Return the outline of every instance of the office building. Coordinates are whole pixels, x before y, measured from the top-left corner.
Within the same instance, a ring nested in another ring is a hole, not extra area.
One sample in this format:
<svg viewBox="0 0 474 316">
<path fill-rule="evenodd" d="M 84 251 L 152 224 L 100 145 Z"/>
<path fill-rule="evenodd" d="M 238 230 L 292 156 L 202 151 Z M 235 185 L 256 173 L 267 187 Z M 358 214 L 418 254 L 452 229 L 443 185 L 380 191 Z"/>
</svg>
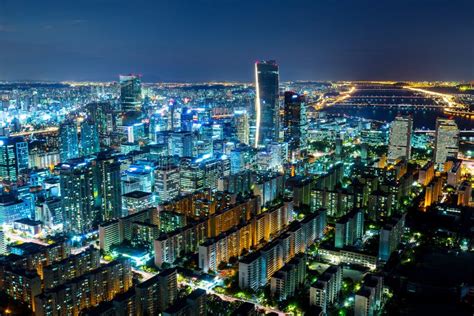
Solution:
<svg viewBox="0 0 474 316">
<path fill-rule="evenodd" d="M 175 198 L 179 195 L 180 189 L 180 173 L 179 166 L 172 164 L 167 164 L 159 166 L 155 169 L 154 184 L 154 190 L 158 198 L 158 202 L 161 203 L 169 201 Z"/>
<path fill-rule="evenodd" d="M 96 153 L 100 151 L 99 134 L 97 126 L 93 121 L 89 120 L 85 120 L 80 124 L 81 129 L 80 134 L 80 156 L 88 156 Z"/>
<path fill-rule="evenodd" d="M 279 68 L 275 61 L 260 61 L 255 63 L 255 85 L 256 93 L 255 106 L 256 124 L 255 147 L 262 145 L 269 141 L 274 141 L 278 139 L 279 129 Z"/>
<path fill-rule="evenodd" d="M 122 211 L 121 173 L 120 162 L 109 152 L 102 152 L 97 155 L 95 168 L 96 172 L 98 188 L 98 196 L 100 205 L 102 221 L 107 221 L 124 215 Z"/>
<path fill-rule="evenodd" d="M 411 140 L 413 125 L 413 120 L 411 116 L 405 116 L 397 115 L 390 125 L 390 133 L 388 149 L 388 162 L 392 164 L 401 159 L 408 160 L 411 158 Z"/>
<path fill-rule="evenodd" d="M 128 215 L 136 213 L 146 209 L 155 205 L 153 194 L 151 193 L 140 191 L 133 191 L 128 193 L 127 193 L 122 196 L 123 214 Z"/>
<path fill-rule="evenodd" d="M 31 217 L 32 213 L 32 208 L 30 204 L 26 201 L 20 199 L 13 194 L 0 194 L 0 224 L 12 224 L 16 221 L 25 218 Z"/>
<path fill-rule="evenodd" d="M 119 79 L 120 81 L 120 100 L 122 112 L 126 112 L 141 111 L 142 103 L 142 92 L 141 81 L 140 76 L 134 75 L 121 75 Z"/>
<path fill-rule="evenodd" d="M 80 155 L 79 144 L 76 124 L 72 121 L 68 121 L 60 125 L 59 132 L 59 149 L 60 161 L 64 162 L 71 159 L 78 158 Z"/>
<path fill-rule="evenodd" d="M 457 125 L 455 121 L 450 119 L 437 118 L 436 123 L 435 142 L 434 155 L 433 159 L 436 165 L 436 168 L 441 171 L 445 171 L 444 168 L 444 164 L 448 158 L 457 158 L 458 153 L 459 149 L 459 130 Z"/>
<path fill-rule="evenodd" d="M 234 113 L 234 123 L 236 130 L 236 136 L 239 141 L 240 142 L 246 145 L 249 145 L 250 128 L 249 123 L 249 116 L 246 110 L 235 110 Z"/>
<path fill-rule="evenodd" d="M 24 141 L 23 137 L 0 137 L 0 180 L 9 181 L 15 182 L 19 180 L 22 174 L 26 173 L 29 167 L 29 160 L 28 143 Z"/>
<path fill-rule="evenodd" d="M 303 156 L 307 145 L 307 130 L 308 126 L 307 122 L 305 101 L 303 96 L 291 91 L 286 91 L 284 97 L 284 112 L 283 121 L 284 141 L 288 143 L 290 155 L 290 160 L 293 161 Z"/>
</svg>

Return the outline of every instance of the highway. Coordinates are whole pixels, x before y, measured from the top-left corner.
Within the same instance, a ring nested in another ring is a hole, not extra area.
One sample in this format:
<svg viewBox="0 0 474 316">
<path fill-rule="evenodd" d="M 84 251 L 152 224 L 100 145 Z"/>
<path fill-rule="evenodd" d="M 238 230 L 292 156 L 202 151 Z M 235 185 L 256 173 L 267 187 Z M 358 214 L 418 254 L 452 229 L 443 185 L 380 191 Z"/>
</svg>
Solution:
<svg viewBox="0 0 474 316">
<path fill-rule="evenodd" d="M 433 96 L 439 97 L 446 103 L 447 107 L 444 108 L 444 111 L 449 114 L 456 115 L 466 116 L 470 118 L 474 118 L 474 112 L 468 109 L 462 104 L 455 102 L 455 98 L 453 95 L 436 92 L 424 89 L 410 87 L 406 86 L 405 88 L 409 90 L 424 93 Z"/>
<path fill-rule="evenodd" d="M 342 93 L 336 98 L 334 100 L 330 99 L 323 99 L 322 101 L 314 103 L 310 103 L 309 106 L 313 106 L 316 110 L 321 110 L 326 107 L 328 107 L 341 102 L 349 98 L 356 90 L 356 89 L 353 85 L 350 90 Z"/>
</svg>

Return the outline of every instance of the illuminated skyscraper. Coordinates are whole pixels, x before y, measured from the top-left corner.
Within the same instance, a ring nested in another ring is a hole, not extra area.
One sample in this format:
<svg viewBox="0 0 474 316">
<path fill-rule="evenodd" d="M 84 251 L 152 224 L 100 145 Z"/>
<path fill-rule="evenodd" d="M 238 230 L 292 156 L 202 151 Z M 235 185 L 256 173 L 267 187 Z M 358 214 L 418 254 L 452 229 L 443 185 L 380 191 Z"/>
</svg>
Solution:
<svg viewBox="0 0 474 316">
<path fill-rule="evenodd" d="M 412 115 L 406 116 L 397 115 L 394 120 L 391 124 L 390 129 L 390 134 L 388 152 L 388 159 L 389 163 L 394 163 L 398 159 L 402 158 L 407 160 L 410 159 L 411 153 L 411 139 L 413 123 Z"/>
<path fill-rule="evenodd" d="M 444 164 L 449 157 L 457 157 L 458 152 L 459 148 L 459 130 L 457 125 L 454 120 L 439 118 L 437 118 L 436 125 L 435 143 L 434 156 L 434 160 L 436 167 L 440 170 L 444 169 Z"/>
<path fill-rule="evenodd" d="M 260 61 L 255 63 L 255 81 L 256 95 L 255 104 L 256 126 L 255 147 L 262 145 L 266 142 L 277 140 L 279 129 L 279 68 L 275 61 Z"/>
<path fill-rule="evenodd" d="M 74 122 L 66 122 L 60 126 L 59 133 L 59 145 L 60 161 L 63 162 L 75 158 L 79 157 L 79 145 L 77 132 L 77 128 Z"/>
<path fill-rule="evenodd" d="M 17 181 L 20 176 L 20 174 L 28 169 L 29 160 L 28 149 L 28 144 L 20 137 L 0 137 L 0 179 L 4 180 Z"/>
<path fill-rule="evenodd" d="M 285 94 L 284 121 L 283 119 L 284 138 L 288 145 L 290 152 L 299 156 L 306 148 L 307 143 L 306 139 L 307 133 L 307 122 L 305 101 L 303 96 L 291 91 L 287 91 Z"/>
<path fill-rule="evenodd" d="M 81 156 L 88 156 L 92 154 L 96 153 L 100 151 L 99 137 L 97 125 L 91 120 L 87 120 L 81 123 L 81 137 L 80 148 Z"/>
<path fill-rule="evenodd" d="M 102 152 L 98 154 L 96 162 L 96 172 L 99 196 L 101 208 L 101 220 L 108 220 L 122 216 L 122 203 L 121 180 L 120 162 L 118 162 L 116 158 L 112 156 L 110 152 Z"/>
<path fill-rule="evenodd" d="M 92 161 L 85 159 L 74 159 L 61 164 L 59 168 L 61 188 L 61 194 L 63 199 L 62 208 L 65 223 L 64 227 L 65 231 L 80 234 L 90 231 L 94 225 L 98 223 L 100 219 L 98 204 L 98 191 L 96 185 L 96 178 Z"/>
<path fill-rule="evenodd" d="M 120 85 L 121 91 L 120 100 L 123 113 L 124 112 L 137 111 L 141 111 L 142 103 L 142 93 L 141 80 L 139 76 L 135 75 L 120 75 Z"/>
<path fill-rule="evenodd" d="M 180 175 L 179 167 L 175 165 L 171 164 L 166 164 L 155 169 L 155 182 L 154 186 L 155 190 L 160 202 L 166 202 L 173 199 L 179 195 Z"/>
<path fill-rule="evenodd" d="M 234 113 L 234 122 L 236 130 L 237 138 L 240 142 L 244 144 L 249 145 L 249 119 L 248 114 L 246 110 L 236 110 Z"/>
</svg>

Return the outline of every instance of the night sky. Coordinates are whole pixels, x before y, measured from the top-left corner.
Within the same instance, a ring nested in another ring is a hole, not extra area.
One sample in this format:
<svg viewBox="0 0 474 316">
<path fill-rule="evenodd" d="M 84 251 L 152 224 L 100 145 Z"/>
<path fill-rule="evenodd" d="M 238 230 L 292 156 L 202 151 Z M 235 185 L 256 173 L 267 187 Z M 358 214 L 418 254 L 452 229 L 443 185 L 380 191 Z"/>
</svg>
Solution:
<svg viewBox="0 0 474 316">
<path fill-rule="evenodd" d="M 0 80 L 116 80 L 119 73 L 142 73 L 144 81 L 201 81 L 208 80 L 253 81 L 253 63 L 259 59 L 276 59 L 280 65 L 281 80 L 368 80 L 474 80 L 474 0 L 219 0 L 0 0 Z"/>
</svg>

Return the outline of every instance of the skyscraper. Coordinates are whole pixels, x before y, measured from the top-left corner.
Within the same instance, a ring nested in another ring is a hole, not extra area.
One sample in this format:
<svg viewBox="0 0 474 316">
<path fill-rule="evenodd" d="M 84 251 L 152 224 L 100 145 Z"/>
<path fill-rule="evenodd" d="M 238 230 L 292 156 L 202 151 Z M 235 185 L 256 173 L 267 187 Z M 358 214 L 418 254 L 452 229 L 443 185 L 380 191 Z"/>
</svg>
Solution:
<svg viewBox="0 0 474 316">
<path fill-rule="evenodd" d="M 28 144 L 20 137 L 0 137 L 0 179 L 3 180 L 17 181 L 20 176 L 20 174 L 28 169 L 29 165 Z"/>
<path fill-rule="evenodd" d="M 411 151 L 411 139 L 413 123 L 412 115 L 407 116 L 397 115 L 394 120 L 391 124 L 390 128 L 390 132 L 388 152 L 388 163 L 394 163 L 398 159 L 402 158 L 407 160 L 410 159 Z"/>
<path fill-rule="evenodd" d="M 122 110 L 122 112 L 141 111 L 142 103 L 142 95 L 141 80 L 139 76 L 129 74 L 131 75 L 120 75 L 120 84 L 121 92 L 120 99 Z"/>
<path fill-rule="evenodd" d="M 85 120 L 81 125 L 81 135 L 80 150 L 81 156 L 88 156 L 92 154 L 96 153 L 100 151 L 99 137 L 97 125 L 91 120 Z"/>
<path fill-rule="evenodd" d="M 248 114 L 246 110 L 235 110 L 234 113 L 234 122 L 236 130 L 237 138 L 241 143 L 248 145 L 249 143 L 249 131 L 250 133 L 249 126 L 249 119 Z"/>
<path fill-rule="evenodd" d="M 436 123 L 435 143 L 434 156 L 434 161 L 438 169 L 443 171 L 444 164 L 449 157 L 456 158 L 458 153 L 459 147 L 459 130 L 457 125 L 454 120 L 449 119 L 437 118 Z"/>
<path fill-rule="evenodd" d="M 179 195 L 180 176 L 180 172 L 179 167 L 173 164 L 166 164 L 155 169 L 155 182 L 154 187 L 160 203 L 162 202 L 166 202 L 173 199 Z"/>
<path fill-rule="evenodd" d="M 96 125 L 98 131 L 99 137 L 101 144 L 110 145 L 110 139 L 107 140 L 110 136 L 114 129 L 115 125 L 115 121 L 114 112 L 111 103 L 107 102 L 95 102 L 87 104 L 85 108 L 88 115 L 88 120 L 92 122 Z"/>
<path fill-rule="evenodd" d="M 98 195 L 100 200 L 101 218 L 103 220 L 108 220 L 122 216 L 122 203 L 121 180 L 120 162 L 109 152 L 102 152 L 97 156 L 96 165 L 96 171 L 98 191 Z"/>
<path fill-rule="evenodd" d="M 63 198 L 62 209 L 64 216 L 64 228 L 66 232 L 70 232 L 80 234 L 90 231 L 94 225 L 98 223 L 100 219 L 98 204 L 98 191 L 96 185 L 96 179 L 92 161 L 86 159 L 80 158 L 67 161 L 66 163 L 62 163 L 59 167 L 61 190 L 61 194 Z"/>
<path fill-rule="evenodd" d="M 307 125 L 306 108 L 305 101 L 303 96 L 291 91 L 286 91 L 284 98 L 285 102 L 284 107 L 284 114 L 283 125 L 285 142 L 288 142 L 289 150 L 292 154 L 296 154 L 296 156 L 300 156 L 302 151 L 306 150 Z"/>
<path fill-rule="evenodd" d="M 67 161 L 67 160 L 79 157 L 79 145 L 78 140 L 77 129 L 75 123 L 70 121 L 64 123 L 60 126 L 59 133 L 59 145 L 60 161 L 63 162 Z"/>
<path fill-rule="evenodd" d="M 255 81 L 256 95 L 255 104 L 256 126 L 255 147 L 262 145 L 266 142 L 277 140 L 279 129 L 279 68 L 275 61 L 260 61 L 255 63 Z"/>
</svg>

